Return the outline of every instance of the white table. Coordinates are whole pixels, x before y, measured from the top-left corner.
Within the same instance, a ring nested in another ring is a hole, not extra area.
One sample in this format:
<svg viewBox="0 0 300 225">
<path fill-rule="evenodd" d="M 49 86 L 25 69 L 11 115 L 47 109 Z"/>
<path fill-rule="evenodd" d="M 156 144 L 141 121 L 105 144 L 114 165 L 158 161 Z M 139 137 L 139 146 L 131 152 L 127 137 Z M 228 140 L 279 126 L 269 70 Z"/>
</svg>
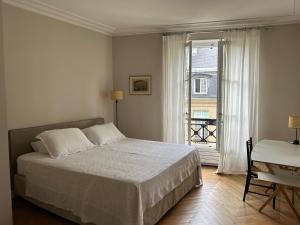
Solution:
<svg viewBox="0 0 300 225">
<path fill-rule="evenodd" d="M 300 168 L 300 145 L 296 145 L 286 142 L 282 141 L 268 140 L 263 140 L 259 142 L 258 142 L 253 149 L 251 158 L 253 159 L 251 160 L 258 162 L 262 162 L 266 164 L 270 164 Z"/>
<path fill-rule="evenodd" d="M 253 161 L 265 163 L 267 167 L 271 173 L 273 172 L 271 167 L 269 166 L 274 165 L 285 166 L 290 167 L 294 167 L 296 170 L 300 168 L 300 145 L 296 145 L 286 142 L 282 141 L 268 140 L 263 140 L 259 142 L 258 142 L 253 149 L 252 153 L 251 158 Z M 292 201 L 294 205 L 295 198 L 294 200 L 294 191 L 293 193 L 293 197 Z"/>
</svg>

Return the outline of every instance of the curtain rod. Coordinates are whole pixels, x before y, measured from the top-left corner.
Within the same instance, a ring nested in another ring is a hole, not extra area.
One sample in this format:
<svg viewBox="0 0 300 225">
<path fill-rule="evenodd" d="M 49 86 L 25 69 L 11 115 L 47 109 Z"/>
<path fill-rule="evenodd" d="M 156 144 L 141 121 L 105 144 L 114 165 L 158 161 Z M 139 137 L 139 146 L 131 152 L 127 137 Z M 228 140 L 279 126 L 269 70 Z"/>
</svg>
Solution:
<svg viewBox="0 0 300 225">
<path fill-rule="evenodd" d="M 255 29 L 264 30 L 268 30 L 272 28 L 272 26 L 258 26 L 256 27 L 251 27 L 237 28 L 219 29 L 203 30 L 195 31 L 191 31 L 173 32 L 165 32 L 164 31 L 163 36 L 166 36 L 178 34 L 185 34 L 183 33 L 190 34 L 208 33 L 220 33 L 229 31 L 248 30 Z"/>
</svg>

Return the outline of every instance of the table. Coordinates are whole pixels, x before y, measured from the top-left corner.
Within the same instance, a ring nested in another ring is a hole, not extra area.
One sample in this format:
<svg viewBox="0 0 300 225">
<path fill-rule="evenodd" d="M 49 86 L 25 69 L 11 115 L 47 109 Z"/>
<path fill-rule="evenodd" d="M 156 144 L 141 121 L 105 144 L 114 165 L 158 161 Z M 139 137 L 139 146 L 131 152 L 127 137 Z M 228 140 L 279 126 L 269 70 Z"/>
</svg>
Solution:
<svg viewBox="0 0 300 225">
<path fill-rule="evenodd" d="M 258 142 L 253 149 L 251 157 L 253 161 L 260 162 L 267 164 L 271 164 L 291 167 L 300 168 L 300 145 L 296 145 L 286 142 L 282 141 L 270 140 L 263 140 L 259 142 Z"/>
<path fill-rule="evenodd" d="M 272 165 L 276 165 L 280 166 L 293 167 L 297 170 L 298 169 L 299 171 L 300 167 L 300 145 L 295 145 L 288 142 L 272 140 L 263 140 L 259 142 L 258 142 L 253 149 L 251 157 L 252 160 L 258 162 L 265 163 L 271 173 L 273 169 L 269 166 Z M 293 193 L 293 204 L 294 202 L 294 191 Z"/>
</svg>

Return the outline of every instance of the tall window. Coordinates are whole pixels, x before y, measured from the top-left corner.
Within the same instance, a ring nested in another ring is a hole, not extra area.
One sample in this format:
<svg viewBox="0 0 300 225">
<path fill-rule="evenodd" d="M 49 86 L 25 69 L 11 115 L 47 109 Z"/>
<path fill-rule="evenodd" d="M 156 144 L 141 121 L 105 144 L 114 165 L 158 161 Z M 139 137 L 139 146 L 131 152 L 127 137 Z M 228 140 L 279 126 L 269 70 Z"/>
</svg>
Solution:
<svg viewBox="0 0 300 225">
<path fill-rule="evenodd" d="M 207 94 L 208 92 L 208 86 L 207 79 L 205 78 L 195 78 L 194 85 L 194 93 L 197 94 Z"/>
</svg>

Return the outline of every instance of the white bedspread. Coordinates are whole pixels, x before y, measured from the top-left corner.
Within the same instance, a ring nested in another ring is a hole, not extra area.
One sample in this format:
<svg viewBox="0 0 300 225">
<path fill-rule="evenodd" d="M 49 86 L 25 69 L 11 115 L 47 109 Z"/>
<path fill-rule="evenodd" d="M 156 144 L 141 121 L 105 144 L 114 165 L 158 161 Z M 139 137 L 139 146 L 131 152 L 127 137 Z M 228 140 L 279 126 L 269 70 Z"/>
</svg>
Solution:
<svg viewBox="0 0 300 225">
<path fill-rule="evenodd" d="M 167 194 L 178 186 L 198 168 L 199 174 L 199 184 L 201 184 L 201 171 L 199 153 L 190 146 L 132 139 L 127 139 L 121 142 L 101 147 L 97 147 L 91 150 L 74 154 L 57 159 L 53 159 L 43 153 L 29 153 L 18 157 L 18 173 L 26 176 L 26 196 L 72 212 L 81 218 L 82 222 L 91 222 L 100 225 L 142 225 L 145 210 L 152 207 L 157 203 Z"/>
</svg>

